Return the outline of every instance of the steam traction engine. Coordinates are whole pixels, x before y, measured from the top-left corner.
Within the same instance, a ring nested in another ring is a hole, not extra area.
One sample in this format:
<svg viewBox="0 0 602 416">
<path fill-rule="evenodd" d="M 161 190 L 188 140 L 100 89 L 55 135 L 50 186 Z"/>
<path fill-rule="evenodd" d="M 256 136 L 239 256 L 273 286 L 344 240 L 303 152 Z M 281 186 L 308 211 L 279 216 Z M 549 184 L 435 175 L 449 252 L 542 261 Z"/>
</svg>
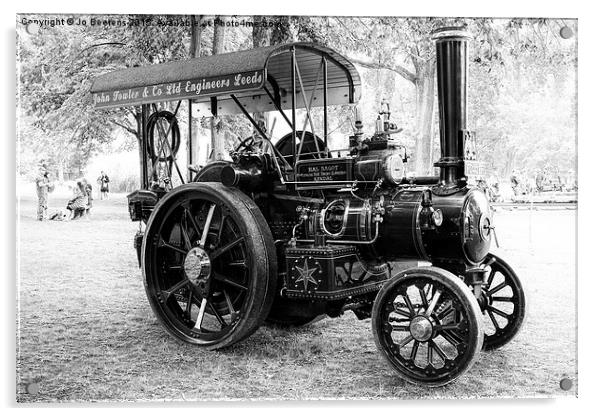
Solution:
<svg viewBox="0 0 602 416">
<path fill-rule="evenodd" d="M 142 155 L 142 189 L 128 196 L 131 219 L 146 223 L 145 230 L 137 235 L 136 243 L 149 303 L 166 330 L 180 340 L 211 349 L 226 347 L 251 335 L 265 321 L 286 325 L 304 325 L 321 316 L 337 317 L 350 309 L 361 319 L 371 317 L 374 339 L 379 350 L 406 381 L 427 385 L 444 385 L 468 370 L 482 348 L 499 348 L 515 336 L 524 318 L 525 300 L 519 279 L 505 262 L 488 252 L 494 232 L 491 209 L 483 192 L 467 185 L 467 171 L 474 156 L 474 135 L 466 129 L 467 48 L 469 35 L 460 28 L 444 28 L 435 32 L 440 123 L 441 154 L 438 177 L 405 177 L 406 154 L 390 137 L 401 130 L 390 122 L 386 104 L 379 114 L 374 135 L 366 136 L 359 116 L 344 156 L 328 148 L 327 106 L 354 103 L 359 99 L 359 76 L 352 64 L 336 52 L 318 45 L 297 43 L 149 67 L 128 69 L 98 78 L 92 89 L 97 107 L 138 105 Z M 213 114 L 238 112 L 246 115 L 256 130 L 230 153 L 232 161 L 213 161 L 189 176 L 190 182 L 176 187 L 172 178 L 180 139 L 176 116 L 182 99 L 188 99 L 190 121 L 194 105 L 204 105 Z M 292 132 L 274 143 L 266 128 L 250 114 L 270 107 L 275 108 L 290 126 Z M 310 116 L 312 106 L 325 108 L 321 138 Z M 156 110 L 149 116 L 150 104 L 169 99 L 178 102 L 175 111 Z M 301 129 L 296 109 L 301 102 L 307 113 Z M 237 70 L 228 73 L 228 63 Z"/>
</svg>

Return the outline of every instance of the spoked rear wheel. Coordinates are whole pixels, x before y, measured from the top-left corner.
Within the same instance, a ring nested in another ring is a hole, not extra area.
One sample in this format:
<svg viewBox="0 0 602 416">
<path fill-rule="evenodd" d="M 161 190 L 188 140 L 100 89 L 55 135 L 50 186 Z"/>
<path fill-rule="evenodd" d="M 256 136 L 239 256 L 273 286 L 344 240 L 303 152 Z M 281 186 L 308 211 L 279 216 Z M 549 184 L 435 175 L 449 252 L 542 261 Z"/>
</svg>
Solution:
<svg viewBox="0 0 602 416">
<path fill-rule="evenodd" d="M 143 267 L 147 297 L 156 316 L 170 334 L 183 341 L 213 349 L 229 346 L 252 334 L 266 317 L 274 297 L 276 278 L 276 253 L 268 225 L 254 202 L 243 193 L 216 183 L 192 183 L 178 188 L 165 196 L 155 208 L 147 226 L 143 243 Z"/>
<path fill-rule="evenodd" d="M 379 292 L 375 300 L 372 313 L 372 328 L 377 347 L 404 379 L 412 383 L 431 386 L 441 386 L 456 379 L 470 368 L 482 347 L 483 335 L 481 314 L 476 300 L 466 285 L 458 278 L 447 271 L 434 267 L 423 267 L 404 271 L 388 281 Z"/>
<path fill-rule="evenodd" d="M 485 335 L 483 348 L 487 350 L 499 348 L 507 343 L 516 336 L 522 325 L 525 316 L 526 304 L 524 291 L 518 276 L 508 264 L 497 256 L 488 254 L 484 262 L 490 266 L 491 270 L 485 280 L 485 284 L 482 289 L 482 296 L 478 300 L 484 315 L 484 327 Z"/>
</svg>

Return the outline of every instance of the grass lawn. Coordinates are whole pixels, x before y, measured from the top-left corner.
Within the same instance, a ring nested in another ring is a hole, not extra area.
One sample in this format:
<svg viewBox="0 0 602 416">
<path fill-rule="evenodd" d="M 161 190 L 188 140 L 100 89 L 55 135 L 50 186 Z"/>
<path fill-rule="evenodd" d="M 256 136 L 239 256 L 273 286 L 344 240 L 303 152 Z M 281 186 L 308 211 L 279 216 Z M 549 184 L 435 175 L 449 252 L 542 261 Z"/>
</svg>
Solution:
<svg viewBox="0 0 602 416">
<path fill-rule="evenodd" d="M 528 309 L 524 328 L 511 343 L 497 351 L 482 353 L 473 368 L 455 383 L 435 390 L 406 384 L 379 354 L 372 339 L 370 320 L 358 321 L 351 312 L 338 319 L 323 320 L 304 328 L 289 330 L 263 326 L 250 338 L 226 350 L 211 352 L 175 341 L 159 326 L 148 305 L 133 245 L 133 236 L 139 225 L 129 220 L 124 195 L 112 195 L 109 201 L 95 200 L 92 219 L 71 222 L 35 221 L 36 207 L 33 197 L 21 198 L 19 233 L 17 343 L 17 401 L 24 402 L 261 399 L 360 398 L 392 398 L 403 399 L 469 397 L 544 397 L 576 394 L 576 333 L 575 210 L 498 210 L 496 217 L 498 235 L 502 248 L 493 250 L 512 265 L 522 279 L 527 295 Z M 574 380 L 570 391 L 560 390 L 559 382 L 564 376 Z M 63 208 L 67 199 L 50 199 L 50 211 Z"/>
</svg>

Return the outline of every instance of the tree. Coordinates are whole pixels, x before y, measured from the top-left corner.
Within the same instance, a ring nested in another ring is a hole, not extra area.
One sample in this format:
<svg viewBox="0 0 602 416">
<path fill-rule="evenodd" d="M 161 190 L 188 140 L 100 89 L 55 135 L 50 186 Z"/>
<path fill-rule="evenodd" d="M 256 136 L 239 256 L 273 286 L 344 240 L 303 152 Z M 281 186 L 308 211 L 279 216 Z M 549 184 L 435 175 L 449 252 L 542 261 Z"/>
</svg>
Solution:
<svg viewBox="0 0 602 416">
<path fill-rule="evenodd" d="M 132 109 L 95 111 L 89 91 L 93 80 L 97 75 L 116 69 L 166 61 L 180 58 L 186 54 L 185 42 L 189 37 L 184 35 L 186 27 L 164 25 L 161 16 L 126 15 L 122 16 L 109 16 L 115 20 L 148 23 L 113 26 L 78 26 L 45 28 L 42 35 L 28 35 L 20 28 L 17 34 L 17 45 L 19 60 L 19 79 L 18 92 L 19 116 L 29 121 L 46 134 L 47 139 L 61 137 L 62 148 L 61 157 L 52 159 L 60 172 L 66 168 L 66 164 L 74 155 L 78 165 L 84 166 L 91 155 L 113 139 L 114 128 L 119 127 L 132 134 L 132 140 L 137 132 L 135 114 Z M 51 142 L 43 149 L 55 149 Z M 82 19 L 90 20 L 91 16 L 81 16 Z M 103 17 L 93 16 L 98 20 Z"/>
</svg>

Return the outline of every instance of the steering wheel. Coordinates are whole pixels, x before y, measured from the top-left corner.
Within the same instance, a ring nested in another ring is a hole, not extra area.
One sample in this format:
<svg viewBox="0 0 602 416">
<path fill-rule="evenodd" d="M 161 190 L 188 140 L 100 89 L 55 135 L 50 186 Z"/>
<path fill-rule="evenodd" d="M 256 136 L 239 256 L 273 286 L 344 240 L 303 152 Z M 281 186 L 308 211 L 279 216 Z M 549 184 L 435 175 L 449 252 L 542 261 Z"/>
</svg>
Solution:
<svg viewBox="0 0 602 416">
<path fill-rule="evenodd" d="M 294 137 L 292 132 L 284 136 L 275 144 L 275 148 L 279 151 L 288 162 L 292 163 L 295 158 L 296 153 L 299 151 L 300 139 L 303 134 L 303 131 L 297 131 L 295 137 Z M 305 132 L 303 148 L 301 149 L 301 153 L 299 160 L 315 159 L 319 158 L 318 153 L 326 152 L 326 147 L 324 141 L 317 136 L 314 136 L 310 131 Z"/>
<path fill-rule="evenodd" d="M 243 140 L 241 140 L 237 147 L 236 146 L 235 152 L 240 152 L 244 147 L 244 151 L 249 152 L 253 151 L 254 150 L 255 142 L 255 136 L 251 136 Z"/>
</svg>

